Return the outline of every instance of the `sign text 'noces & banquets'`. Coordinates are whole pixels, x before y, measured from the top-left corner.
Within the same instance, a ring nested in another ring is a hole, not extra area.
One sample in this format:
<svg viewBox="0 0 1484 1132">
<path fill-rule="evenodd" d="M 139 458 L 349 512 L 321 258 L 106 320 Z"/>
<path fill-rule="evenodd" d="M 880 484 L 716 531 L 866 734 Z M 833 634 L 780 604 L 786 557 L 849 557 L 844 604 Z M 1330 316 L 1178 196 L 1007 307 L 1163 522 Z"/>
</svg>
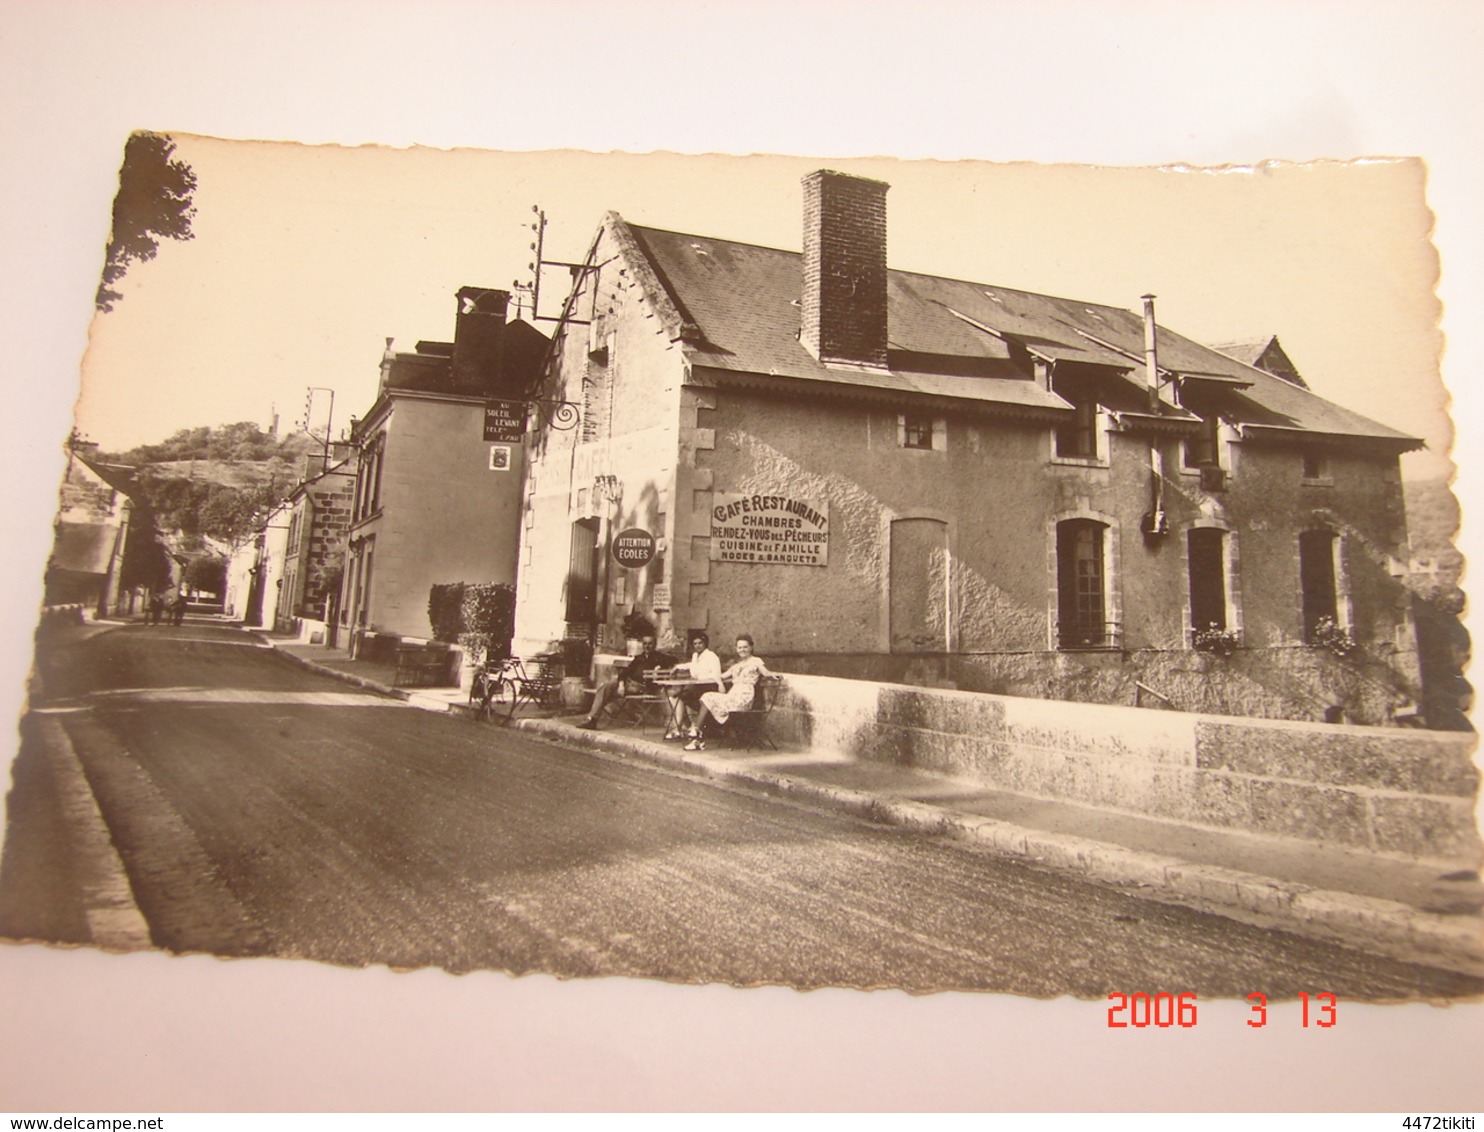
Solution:
<svg viewBox="0 0 1484 1132">
<path fill-rule="evenodd" d="M 827 503 L 784 494 L 717 492 L 712 506 L 710 555 L 711 561 L 789 565 L 826 566 L 828 562 L 829 523 Z"/>
</svg>

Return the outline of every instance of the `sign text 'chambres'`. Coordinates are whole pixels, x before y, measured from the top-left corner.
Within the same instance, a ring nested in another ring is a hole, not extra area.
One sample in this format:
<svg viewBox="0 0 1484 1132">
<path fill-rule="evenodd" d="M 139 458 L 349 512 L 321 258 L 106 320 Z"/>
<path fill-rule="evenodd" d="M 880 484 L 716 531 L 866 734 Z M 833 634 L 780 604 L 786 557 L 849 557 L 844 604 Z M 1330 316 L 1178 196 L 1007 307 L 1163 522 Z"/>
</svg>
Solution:
<svg viewBox="0 0 1484 1132">
<path fill-rule="evenodd" d="M 710 560 L 726 562 L 827 566 L 828 557 L 829 524 L 827 504 L 783 494 L 716 493 L 711 511 Z"/>
</svg>

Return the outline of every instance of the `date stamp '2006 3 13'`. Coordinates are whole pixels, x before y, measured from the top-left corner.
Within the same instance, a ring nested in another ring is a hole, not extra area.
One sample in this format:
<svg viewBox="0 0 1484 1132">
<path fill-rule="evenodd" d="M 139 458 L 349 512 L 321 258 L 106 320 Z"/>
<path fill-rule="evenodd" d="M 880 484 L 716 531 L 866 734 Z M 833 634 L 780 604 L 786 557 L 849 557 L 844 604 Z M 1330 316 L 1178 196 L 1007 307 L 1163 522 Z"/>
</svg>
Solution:
<svg viewBox="0 0 1484 1132">
<path fill-rule="evenodd" d="M 1153 994 L 1138 992 L 1133 994 L 1115 993 L 1108 995 L 1107 1028 L 1194 1028 L 1198 1023 L 1197 995 L 1190 993 L 1177 995 L 1165 992 Z M 1301 1005 L 1301 1027 L 1330 1028 L 1336 1026 L 1338 1001 L 1336 995 L 1326 992 L 1311 994 L 1300 992 L 1297 996 Z M 1264 1028 L 1268 1023 L 1268 1003 L 1266 994 L 1254 993 L 1245 996 L 1252 1015 L 1246 1019 L 1246 1026 L 1253 1028 Z"/>
</svg>

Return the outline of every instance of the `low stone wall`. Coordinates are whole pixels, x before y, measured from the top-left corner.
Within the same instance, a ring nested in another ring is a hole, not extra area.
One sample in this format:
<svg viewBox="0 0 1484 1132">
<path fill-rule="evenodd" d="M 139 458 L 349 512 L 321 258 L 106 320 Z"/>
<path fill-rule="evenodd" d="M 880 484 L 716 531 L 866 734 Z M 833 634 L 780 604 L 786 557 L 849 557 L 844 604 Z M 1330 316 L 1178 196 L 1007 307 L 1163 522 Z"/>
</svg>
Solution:
<svg viewBox="0 0 1484 1132">
<path fill-rule="evenodd" d="M 43 632 L 66 626 L 79 626 L 93 619 L 90 611 L 80 604 L 63 604 L 43 607 L 38 624 L 39 630 Z"/>
<path fill-rule="evenodd" d="M 769 662 L 786 671 L 931 687 L 946 687 L 1005 696 L 1131 706 L 1139 701 L 1138 684 L 1154 690 L 1177 710 L 1257 718 L 1322 722 L 1338 710 L 1351 723 L 1387 725 L 1396 713 L 1414 710 L 1421 693 L 1395 670 L 1415 666 L 1415 657 L 1388 646 L 1368 646 L 1343 662 L 1324 648 L 1296 645 L 1258 649 L 1240 648 L 1229 658 L 1184 648 L 1160 649 L 983 654 L 766 654 Z"/>
<path fill-rule="evenodd" d="M 1012 697 L 797 674 L 787 676 L 769 727 L 776 736 L 820 750 L 975 779 L 993 788 L 1195 824 L 1435 860 L 1456 867 L 1476 867 L 1481 849 L 1474 822 L 1473 734 L 1267 720 Z"/>
<path fill-rule="evenodd" d="M 293 621 L 293 630 L 296 634 L 299 641 L 303 643 L 318 645 L 326 643 L 327 635 L 327 625 L 325 621 L 302 617 L 295 617 Z"/>
</svg>

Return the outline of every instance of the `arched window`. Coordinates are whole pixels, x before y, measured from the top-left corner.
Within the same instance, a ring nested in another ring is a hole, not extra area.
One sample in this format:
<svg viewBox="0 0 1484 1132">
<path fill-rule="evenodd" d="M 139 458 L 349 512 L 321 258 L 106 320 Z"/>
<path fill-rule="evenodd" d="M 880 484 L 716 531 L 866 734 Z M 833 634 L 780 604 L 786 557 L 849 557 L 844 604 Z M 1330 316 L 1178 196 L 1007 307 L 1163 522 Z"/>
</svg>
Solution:
<svg viewBox="0 0 1484 1132">
<path fill-rule="evenodd" d="M 951 560 L 949 554 L 948 523 L 933 518 L 907 518 L 893 520 L 890 525 L 889 568 L 889 586 L 890 646 L 893 653 L 939 652 L 948 651 L 951 631 L 950 615 Z"/>
<path fill-rule="evenodd" d="M 1105 552 L 1107 525 L 1092 519 L 1070 519 L 1057 524 L 1058 644 L 1062 649 L 1111 647 L 1117 644 L 1116 626 L 1110 623 L 1107 613 Z"/>
<path fill-rule="evenodd" d="M 1187 550 L 1190 604 L 1192 628 L 1199 632 L 1214 628 L 1222 631 L 1228 628 L 1225 547 L 1226 532 L 1218 528 L 1201 527 L 1191 529 L 1187 536 Z"/>
<path fill-rule="evenodd" d="M 1314 642 L 1318 625 L 1325 620 L 1339 624 L 1337 577 L 1335 563 L 1338 536 L 1331 530 L 1319 529 L 1302 532 L 1299 539 L 1303 629 L 1305 641 Z"/>
</svg>

